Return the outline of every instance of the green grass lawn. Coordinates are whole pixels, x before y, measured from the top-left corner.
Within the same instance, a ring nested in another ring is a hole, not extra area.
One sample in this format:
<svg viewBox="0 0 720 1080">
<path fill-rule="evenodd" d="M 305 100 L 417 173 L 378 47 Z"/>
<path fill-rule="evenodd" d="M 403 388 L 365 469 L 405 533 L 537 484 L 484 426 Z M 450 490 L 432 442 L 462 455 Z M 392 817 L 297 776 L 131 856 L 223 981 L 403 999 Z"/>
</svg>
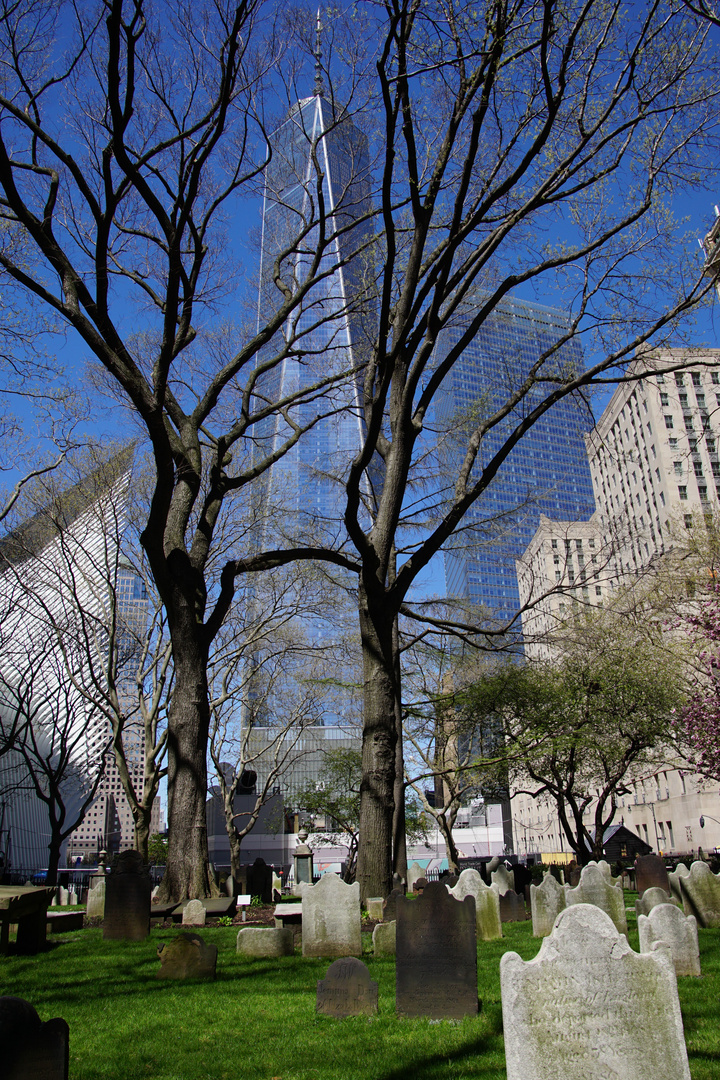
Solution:
<svg viewBox="0 0 720 1080">
<path fill-rule="evenodd" d="M 515 950 L 526 960 L 536 955 L 540 945 L 529 922 L 505 925 L 505 939 L 479 945 L 479 995 L 483 1003 L 479 1017 L 458 1022 L 399 1019 L 394 1014 L 394 959 L 374 960 L 369 935 L 363 935 L 364 959 L 379 987 L 379 1012 L 376 1017 L 335 1020 L 315 1015 L 315 982 L 323 977 L 330 961 L 289 957 L 276 961 L 248 960 L 235 953 L 237 927 L 203 928 L 203 939 L 219 945 L 218 976 L 214 983 L 186 983 L 156 980 L 158 942 L 170 940 L 178 930 L 154 930 L 145 943 L 103 942 L 100 930 L 87 930 L 51 937 L 49 950 L 36 957 L 11 956 L 0 959 L 0 992 L 23 997 L 35 1006 L 43 1020 L 61 1015 L 70 1025 L 70 1080 L 366 1080 L 432 1080 L 436 1078 L 501 1080 L 505 1078 L 498 962 L 504 951 Z M 720 1074 L 720 929 L 699 932 L 703 979 L 679 979 L 679 989 L 693 1080 L 715 1080 Z M 634 919 L 629 917 L 631 946 L 638 948 Z M 652 1039 L 652 1032 L 638 1032 L 638 1040 Z"/>
</svg>

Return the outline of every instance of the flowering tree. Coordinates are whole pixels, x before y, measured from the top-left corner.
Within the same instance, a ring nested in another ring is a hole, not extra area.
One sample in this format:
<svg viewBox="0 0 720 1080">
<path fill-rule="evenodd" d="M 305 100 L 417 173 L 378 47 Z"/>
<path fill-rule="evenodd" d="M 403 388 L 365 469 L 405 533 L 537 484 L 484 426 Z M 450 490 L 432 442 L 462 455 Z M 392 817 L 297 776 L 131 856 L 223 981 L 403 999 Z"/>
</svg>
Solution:
<svg viewBox="0 0 720 1080">
<path fill-rule="evenodd" d="M 720 780 L 720 584 L 714 580 L 704 588 L 704 594 L 695 612 L 686 616 L 685 621 L 696 645 L 701 647 L 696 657 L 694 687 L 685 706 L 679 716 L 676 727 L 692 751 L 696 768 L 704 776 Z"/>
</svg>

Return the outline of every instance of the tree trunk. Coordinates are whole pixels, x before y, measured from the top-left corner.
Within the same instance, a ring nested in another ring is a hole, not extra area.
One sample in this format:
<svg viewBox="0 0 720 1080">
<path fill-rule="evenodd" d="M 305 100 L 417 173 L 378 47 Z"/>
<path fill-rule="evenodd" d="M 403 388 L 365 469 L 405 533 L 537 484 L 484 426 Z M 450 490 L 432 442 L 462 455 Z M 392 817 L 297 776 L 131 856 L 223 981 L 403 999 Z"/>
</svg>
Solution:
<svg viewBox="0 0 720 1080">
<path fill-rule="evenodd" d="M 406 883 L 407 879 L 407 851 L 405 805 L 404 758 L 402 719 L 399 637 L 398 630 L 398 619 L 396 615 L 393 625 L 393 646 L 395 669 L 395 681 L 397 692 L 395 698 L 395 724 L 396 736 L 393 825 L 393 873 L 399 875 Z"/>
<path fill-rule="evenodd" d="M 457 848 L 452 835 L 452 828 L 456 819 L 456 813 L 448 816 L 444 812 L 436 817 L 441 832 L 442 832 L 445 844 L 448 863 L 451 873 L 458 874 L 460 873 Z"/>
<path fill-rule="evenodd" d="M 396 734 L 396 700 L 400 697 L 395 674 L 395 651 L 393 647 L 393 612 L 389 610 L 383 589 L 369 589 L 361 577 L 359 592 L 359 616 L 363 655 L 364 711 L 362 754 L 362 778 L 360 794 L 360 833 L 357 874 L 363 904 L 368 897 L 389 895 L 392 885 L 392 861 Z"/>
<path fill-rule="evenodd" d="M 48 886 L 53 886 L 57 884 L 58 878 L 58 869 L 60 864 L 60 860 L 62 840 L 59 834 L 53 831 L 48 846 L 48 864 L 45 883 Z"/>
<path fill-rule="evenodd" d="M 185 900 L 219 895 L 209 864 L 206 825 L 207 769 L 206 759 L 210 718 L 205 651 L 199 639 L 202 626 L 190 623 L 192 613 L 180 628 L 171 626 L 175 669 L 175 684 L 168 717 L 168 855 L 166 870 L 160 887 L 159 898 L 165 902 L 181 902 Z"/>
<path fill-rule="evenodd" d="M 149 845 L 151 814 L 151 808 L 140 805 L 133 808 L 135 849 L 141 854 L 145 865 L 149 864 Z"/>
</svg>

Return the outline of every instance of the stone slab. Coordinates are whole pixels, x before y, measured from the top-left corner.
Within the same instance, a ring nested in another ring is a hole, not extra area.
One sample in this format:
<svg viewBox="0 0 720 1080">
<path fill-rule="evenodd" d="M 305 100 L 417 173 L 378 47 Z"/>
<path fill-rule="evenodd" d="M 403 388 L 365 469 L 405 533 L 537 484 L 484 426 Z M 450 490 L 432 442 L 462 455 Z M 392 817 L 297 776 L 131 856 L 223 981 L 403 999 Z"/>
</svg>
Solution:
<svg viewBox="0 0 720 1080">
<path fill-rule="evenodd" d="M 543 939 L 538 957 L 526 963 L 513 951 L 502 956 L 500 969 L 507 1080 L 635 1080 L 640 1076 L 660 1080 L 690 1080 L 675 974 L 669 950 L 661 943 L 656 943 L 651 953 L 635 954 L 608 916 L 594 905 L 576 904 L 561 912 L 551 935 Z"/>
<path fill-rule="evenodd" d="M 396 933 L 396 1010 L 399 1015 L 457 1019 L 470 1015 L 476 1015 L 478 1010 L 476 920 L 474 896 L 467 895 L 462 901 L 456 900 L 442 883 L 436 882 L 428 885 L 421 896 L 414 899 L 398 898 Z"/>
<path fill-rule="evenodd" d="M 360 883 L 347 884 L 334 874 L 324 874 L 316 885 L 302 884 L 302 946 L 303 956 L 320 956 L 327 957 L 360 956 L 362 952 L 361 932 Z"/>
<path fill-rule="evenodd" d="M 395 955 L 396 953 L 396 921 L 378 923 L 374 928 L 372 938 L 374 955 L 377 957 Z"/>
<path fill-rule="evenodd" d="M 525 898 L 513 890 L 509 890 L 504 893 L 498 893 L 500 917 L 502 923 L 520 921 L 525 921 L 527 917 Z M 498 889 L 497 884 L 491 887 Z"/>
<path fill-rule="evenodd" d="M 46 918 L 47 920 L 47 931 L 52 934 L 69 932 L 83 929 L 84 915 L 82 911 L 60 912 L 54 912 L 48 911 Z"/>
<path fill-rule="evenodd" d="M 302 924 L 302 903 L 285 903 L 276 905 L 274 912 L 274 917 L 275 927 L 283 927 Z"/>
<path fill-rule="evenodd" d="M 237 952 L 249 957 L 262 958 L 274 958 L 294 954 L 294 935 L 291 928 L 267 928 L 245 927 L 238 932 L 237 939 Z"/>
<path fill-rule="evenodd" d="M 88 892 L 86 907 L 86 911 L 88 918 L 104 917 L 105 898 L 106 892 L 105 875 L 95 878 L 92 886 Z"/>
<path fill-rule="evenodd" d="M 105 877 L 106 889 L 103 928 L 103 939 L 143 941 L 149 934 L 152 885 L 148 870 L 143 864 L 141 855 L 133 850 L 127 850 L 118 854 L 113 861 L 112 872 Z"/>
<path fill-rule="evenodd" d="M 533 937 L 545 937 L 550 935 L 558 915 L 566 906 L 565 891 L 552 874 L 546 872 L 540 886 L 530 885 L 531 916 L 533 925 Z"/>
<path fill-rule="evenodd" d="M 467 895 L 473 896 L 475 900 L 476 912 L 476 924 L 477 936 L 479 940 L 494 940 L 503 936 L 502 930 L 498 892 L 495 888 L 484 883 L 480 874 L 476 869 L 469 868 L 462 871 L 456 885 L 449 889 L 450 894 L 458 900 L 462 900 Z"/>
<path fill-rule="evenodd" d="M 687 875 L 680 878 L 684 911 L 686 915 L 694 915 L 700 928 L 720 928 L 720 875 L 713 874 L 708 865 L 702 861 L 693 862 Z"/>
<path fill-rule="evenodd" d="M 648 916 L 640 915 L 638 919 L 638 927 L 641 953 L 651 952 L 656 941 L 662 941 L 669 947 L 673 960 L 676 976 L 694 976 L 699 977 L 701 973 L 697 926 L 697 920 L 692 916 L 685 916 L 678 906 L 670 903 L 654 906 Z"/>
<path fill-rule="evenodd" d="M 157 951 L 161 964 L 160 970 L 155 974 L 158 979 L 215 979 L 218 950 L 217 945 L 207 945 L 200 936 L 195 934 L 180 933 L 169 943 L 160 945 Z"/>
<path fill-rule="evenodd" d="M 660 888 L 670 895 L 671 891 L 667 869 L 663 860 L 656 854 L 636 857 L 634 865 L 635 873 L 635 885 L 640 899 L 648 888 Z"/>
<path fill-rule="evenodd" d="M 567 908 L 579 904 L 594 904 L 602 910 L 611 918 L 619 932 L 627 935 L 627 925 L 624 894 L 619 886 L 611 884 L 607 875 L 598 864 L 592 862 L 583 868 L 578 885 L 574 888 L 568 885 L 564 885 Z"/>
<path fill-rule="evenodd" d="M 182 919 L 183 926 L 192 926 L 201 927 L 205 925 L 206 921 L 206 910 L 201 900 L 192 900 L 183 906 Z"/>
<path fill-rule="evenodd" d="M 376 921 L 382 921 L 383 917 L 383 897 L 367 898 L 367 910 L 369 918 Z"/>
<path fill-rule="evenodd" d="M 370 979 L 368 968 L 361 960 L 351 957 L 346 957 L 334 961 L 327 970 L 325 979 L 317 982 L 316 1010 L 319 1014 L 339 1018 L 354 1016 L 369 1016 L 378 1012 L 378 983 Z"/>
<path fill-rule="evenodd" d="M 57 1018 L 42 1022 L 35 1009 L 29 1002 L 15 997 L 5 996 L 0 998 L 0 1075 L 3 1080 L 68 1080 L 69 1060 L 69 1028 L 65 1020 Z"/>
</svg>

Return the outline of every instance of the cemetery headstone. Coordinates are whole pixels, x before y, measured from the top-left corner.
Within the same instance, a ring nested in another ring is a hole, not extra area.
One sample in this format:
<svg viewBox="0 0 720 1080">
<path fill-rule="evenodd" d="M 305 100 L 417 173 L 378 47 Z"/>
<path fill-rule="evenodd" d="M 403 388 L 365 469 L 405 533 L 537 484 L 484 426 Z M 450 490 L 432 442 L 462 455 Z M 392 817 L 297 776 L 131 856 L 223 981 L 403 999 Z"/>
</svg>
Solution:
<svg viewBox="0 0 720 1080">
<path fill-rule="evenodd" d="M 382 897 L 374 897 L 367 900 L 367 910 L 369 918 L 376 921 L 382 921 L 383 915 L 383 910 L 384 902 Z"/>
<path fill-rule="evenodd" d="M 112 871 L 106 878 L 106 887 L 103 929 L 103 938 L 110 940 L 142 940 L 148 936 L 150 929 L 150 914 L 152 885 L 148 869 L 144 866 L 140 852 L 128 850 L 118 854 L 113 861 Z"/>
<path fill-rule="evenodd" d="M 246 891 L 253 896 L 259 896 L 264 904 L 268 904 L 272 903 L 272 869 L 265 863 L 265 859 L 258 857 L 252 865 L 247 868 L 247 882 Z"/>
<path fill-rule="evenodd" d="M 234 878 L 231 873 L 226 879 L 224 887 L 225 892 L 227 896 L 232 897 L 237 895 L 236 883 Z"/>
<path fill-rule="evenodd" d="M 496 869 L 501 865 L 501 860 L 499 856 L 494 856 L 486 865 L 486 871 L 489 878 Z"/>
<path fill-rule="evenodd" d="M 693 916 L 686 916 L 676 905 L 667 903 L 654 906 L 648 916 L 640 914 L 638 918 L 638 928 L 641 953 L 651 952 L 655 941 L 664 941 L 669 948 L 673 959 L 676 976 L 701 976 L 698 939 L 697 922 Z"/>
<path fill-rule="evenodd" d="M 60 886 L 58 891 L 59 893 L 59 906 L 69 906 L 69 891 L 67 888 Z"/>
<path fill-rule="evenodd" d="M 663 890 L 669 895 L 671 891 L 667 869 L 662 859 L 654 853 L 644 856 L 637 856 L 634 866 L 635 870 L 636 888 L 640 899 L 648 888 L 659 888 Z"/>
<path fill-rule="evenodd" d="M 405 893 L 406 891 L 406 884 L 405 880 L 399 873 L 395 872 L 392 877 L 393 890 L 397 889 Z"/>
<path fill-rule="evenodd" d="M 532 873 L 529 867 L 522 864 L 517 864 L 513 867 L 514 885 L 514 890 L 519 894 L 525 897 L 525 901 L 529 901 L 530 897 L 529 888 L 532 883 Z"/>
<path fill-rule="evenodd" d="M 688 875 L 680 878 L 685 915 L 694 915 L 700 928 L 720 927 L 720 875 L 714 875 L 706 863 L 701 861 L 692 862 Z"/>
<path fill-rule="evenodd" d="M 423 876 L 416 879 L 413 885 L 413 892 L 417 894 L 421 894 L 428 884 L 427 878 Z"/>
<path fill-rule="evenodd" d="M 476 926 L 475 901 L 470 894 L 461 901 L 456 900 L 441 882 L 429 884 L 417 899 L 398 898 L 396 932 L 396 1012 L 401 1015 L 457 1019 L 478 1013 Z"/>
<path fill-rule="evenodd" d="M 527 912 L 524 897 L 512 890 L 502 893 L 498 893 L 500 915 L 501 923 L 524 921 L 527 919 Z"/>
<path fill-rule="evenodd" d="M 407 879 L 407 891 L 412 891 L 416 880 L 424 876 L 424 870 L 417 862 L 413 862 L 408 870 Z"/>
<path fill-rule="evenodd" d="M 200 927 L 205 925 L 206 919 L 206 910 L 203 904 L 200 900 L 195 899 L 190 901 L 183 907 L 182 916 L 182 925 L 187 926 L 195 926 Z"/>
<path fill-rule="evenodd" d="M 682 862 L 678 863 L 674 871 L 668 874 L 668 879 L 671 893 L 675 898 L 681 902 L 683 901 L 682 891 L 680 882 L 681 878 L 688 876 L 689 870 L 687 866 Z"/>
<path fill-rule="evenodd" d="M 605 873 L 597 864 L 592 862 L 583 868 L 579 883 L 575 888 L 565 885 L 566 908 L 579 904 L 594 904 L 606 913 L 611 918 L 619 932 L 627 935 L 627 926 L 624 895 L 620 887 L 610 884 Z"/>
<path fill-rule="evenodd" d="M 273 901 L 276 902 L 282 898 L 282 879 L 273 869 L 272 878 L 272 885 Z"/>
<path fill-rule="evenodd" d="M 515 882 L 514 871 L 510 870 L 502 863 L 496 870 L 491 873 L 491 884 L 496 885 L 500 894 L 510 891 L 515 891 Z"/>
<path fill-rule="evenodd" d="M 574 859 L 568 864 L 565 876 L 566 880 L 565 883 L 574 888 L 578 885 L 580 880 L 582 869 Z"/>
<path fill-rule="evenodd" d="M 485 884 L 477 870 L 469 868 L 462 871 L 456 885 L 449 890 L 450 894 L 458 900 L 462 900 L 467 895 L 474 896 L 476 909 L 476 928 L 478 938 L 482 940 L 492 940 L 503 937 L 500 914 L 499 896 L 496 889 Z"/>
<path fill-rule="evenodd" d="M 320 956 L 329 957 L 358 956 L 362 954 L 361 934 L 360 883 L 346 884 L 337 875 L 328 873 L 323 875 L 317 885 L 301 885 L 302 909 L 302 956 Z"/>
<path fill-rule="evenodd" d="M 659 887 L 653 887 L 645 890 L 642 896 L 635 903 L 635 908 L 636 916 L 644 915 L 645 916 L 649 915 L 653 908 L 662 904 L 671 904 L 680 908 L 678 902 L 671 897 L 670 893 Z"/>
<path fill-rule="evenodd" d="M 160 885 L 157 885 L 152 889 L 151 894 L 151 901 L 154 901 L 159 894 L 160 889 Z"/>
<path fill-rule="evenodd" d="M 558 915 L 566 906 L 565 891 L 552 874 L 546 872 L 540 886 L 530 885 L 531 914 L 533 926 L 533 937 L 545 937 L 550 935 Z"/>
<path fill-rule="evenodd" d="M 376 957 L 392 955 L 396 955 L 396 921 L 378 923 L 374 928 L 372 937 L 374 954 Z"/>
<path fill-rule="evenodd" d="M 395 921 L 396 917 L 396 904 L 398 896 L 405 896 L 405 890 L 394 888 L 384 902 L 383 907 L 383 922 Z"/>
<path fill-rule="evenodd" d="M 18 997 L 4 996 L 0 998 L 0 1076 L 5 1080 L 68 1080 L 69 1058 L 69 1028 L 65 1020 L 56 1018 L 43 1023 L 34 1007 L 28 1002 Z"/>
<path fill-rule="evenodd" d="M 69 906 L 76 906 L 78 903 L 78 897 L 77 893 L 74 888 L 69 889 L 68 902 Z"/>
<path fill-rule="evenodd" d="M 440 875 L 439 880 L 449 888 L 453 888 L 457 883 L 458 879 L 458 875 L 445 871 Z"/>
<path fill-rule="evenodd" d="M 293 931 L 290 927 L 278 928 L 267 928 L 245 927 L 238 932 L 237 939 L 237 952 L 254 958 L 273 958 L 294 954 L 294 936 Z"/>
<path fill-rule="evenodd" d="M 378 1001 L 378 984 L 371 979 L 366 965 L 359 959 L 349 957 L 334 961 L 327 970 L 325 979 L 317 982 L 316 1010 L 320 1014 L 338 1018 L 362 1015 L 372 1015 L 377 1013 Z"/>
<path fill-rule="evenodd" d="M 544 938 L 537 958 L 527 962 L 511 951 L 502 956 L 500 969 L 507 1080 L 608 1080 L 633 1080 L 641 1076 L 659 1080 L 690 1080 L 675 974 L 668 948 L 659 942 L 651 953 L 636 954 L 603 911 L 590 904 L 577 904 L 560 913 L 551 936 Z"/>
<path fill-rule="evenodd" d="M 103 919 L 104 915 L 106 886 L 106 879 L 104 875 L 94 877 L 92 886 L 88 892 L 86 911 L 88 918 L 98 917 Z"/>
<path fill-rule="evenodd" d="M 177 979 L 215 979 L 218 950 L 217 945 L 207 945 L 198 934 L 179 933 L 170 943 L 160 945 L 157 951 L 161 964 L 160 970 L 156 974 L 156 978 Z"/>
</svg>

